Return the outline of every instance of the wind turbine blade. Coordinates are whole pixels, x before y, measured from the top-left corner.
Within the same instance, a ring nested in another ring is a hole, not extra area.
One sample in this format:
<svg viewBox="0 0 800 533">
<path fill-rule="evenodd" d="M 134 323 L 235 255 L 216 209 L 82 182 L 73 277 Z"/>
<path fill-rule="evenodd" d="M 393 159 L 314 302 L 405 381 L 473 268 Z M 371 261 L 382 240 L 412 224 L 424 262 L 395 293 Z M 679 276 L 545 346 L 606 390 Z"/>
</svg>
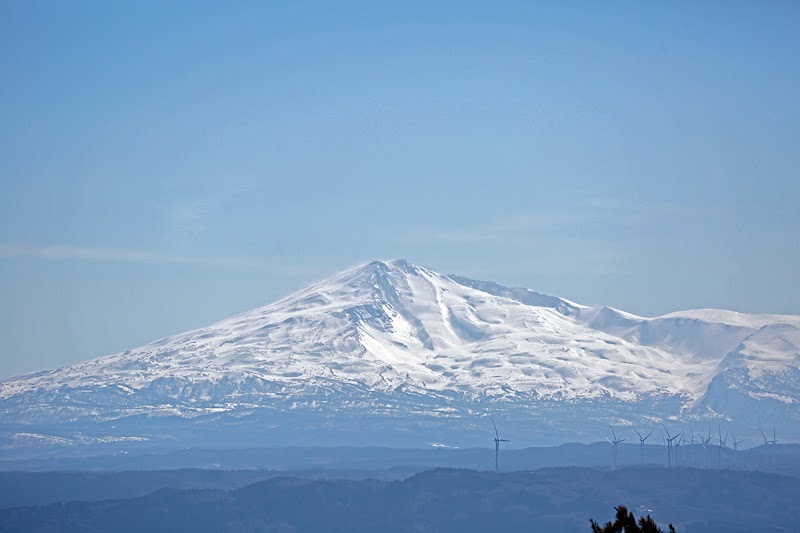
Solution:
<svg viewBox="0 0 800 533">
<path fill-rule="evenodd" d="M 496 435 L 496 439 L 499 439 L 499 433 L 498 433 L 496 425 L 493 419 L 493 418 L 490 417 L 491 420 L 493 424 Z"/>
<path fill-rule="evenodd" d="M 612 426 L 610 424 L 609 427 L 611 429 L 613 438 L 615 439 L 613 440 L 616 440 L 616 436 Z"/>
<path fill-rule="evenodd" d="M 651 431 L 645 438 L 644 436 L 644 440 L 648 440 L 646 439 L 650 437 L 648 436 L 651 436 L 653 432 Z"/>
<path fill-rule="evenodd" d="M 661 424 L 665 431 L 669 440 L 671 436 L 665 425 L 663 423 Z"/>
</svg>

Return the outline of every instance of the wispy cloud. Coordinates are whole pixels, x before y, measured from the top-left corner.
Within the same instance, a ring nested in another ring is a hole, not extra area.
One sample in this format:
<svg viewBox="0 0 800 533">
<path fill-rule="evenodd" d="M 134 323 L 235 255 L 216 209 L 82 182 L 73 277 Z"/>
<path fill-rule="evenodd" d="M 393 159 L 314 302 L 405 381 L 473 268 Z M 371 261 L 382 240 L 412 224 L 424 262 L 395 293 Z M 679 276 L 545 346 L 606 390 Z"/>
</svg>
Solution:
<svg viewBox="0 0 800 533">
<path fill-rule="evenodd" d="M 430 225 L 411 226 L 394 234 L 392 238 L 398 245 L 440 250 L 445 249 L 459 257 L 467 255 L 472 259 L 491 254 L 497 262 L 499 257 L 508 258 L 509 263 L 524 264 L 525 274 L 550 275 L 603 275 L 607 274 L 620 275 L 631 272 L 631 257 L 637 253 L 629 244 L 630 233 L 688 214 L 682 206 L 595 195 L 578 191 L 569 198 L 553 199 L 525 210 L 507 212 L 503 214 L 485 215 L 477 214 L 474 219 L 462 219 Z"/>
<path fill-rule="evenodd" d="M 218 219 L 222 211 L 230 209 L 239 204 L 243 198 L 252 193 L 252 189 L 242 186 L 232 186 L 227 182 L 225 187 L 201 193 L 191 197 L 181 197 L 171 201 L 156 203 L 154 206 L 161 215 L 165 226 L 165 230 L 183 238 L 191 238 L 206 232 Z"/>
<path fill-rule="evenodd" d="M 295 269 L 287 265 L 256 260 L 222 257 L 200 257 L 180 255 L 166 252 L 119 248 L 88 247 L 63 244 L 45 245 L 15 242 L 0 243 L 0 258 L 32 258 L 51 261 L 93 261 L 148 264 L 165 264 L 230 268 L 262 268 L 294 273 L 298 273 Z"/>
<path fill-rule="evenodd" d="M 676 207 L 668 204 L 651 204 L 625 202 L 618 199 L 580 195 L 568 202 L 562 202 L 562 205 L 536 209 L 529 212 L 510 213 L 496 218 L 450 226 L 440 226 L 412 228 L 410 233 L 407 237 L 409 241 L 459 245 L 473 243 L 496 242 L 505 242 L 512 243 L 519 239 L 526 244 L 532 236 L 544 237 L 573 238 L 579 239 L 592 224 L 609 224 L 636 225 L 646 219 L 661 216 L 674 215 Z"/>
<path fill-rule="evenodd" d="M 524 234 L 552 232 L 589 218 L 586 214 L 580 214 L 550 211 L 540 212 L 534 213 L 523 213 L 511 215 L 480 223 L 451 228 L 439 227 L 432 227 L 422 228 L 412 236 L 416 240 L 421 238 L 429 242 L 459 244 L 489 242 Z"/>
<path fill-rule="evenodd" d="M 167 206 L 157 206 L 162 210 L 165 215 L 166 221 L 166 230 L 185 237 L 195 236 L 204 232 L 207 228 L 209 216 L 213 210 L 217 208 L 217 200 L 210 198 L 203 198 L 187 202 L 182 202 Z"/>
</svg>

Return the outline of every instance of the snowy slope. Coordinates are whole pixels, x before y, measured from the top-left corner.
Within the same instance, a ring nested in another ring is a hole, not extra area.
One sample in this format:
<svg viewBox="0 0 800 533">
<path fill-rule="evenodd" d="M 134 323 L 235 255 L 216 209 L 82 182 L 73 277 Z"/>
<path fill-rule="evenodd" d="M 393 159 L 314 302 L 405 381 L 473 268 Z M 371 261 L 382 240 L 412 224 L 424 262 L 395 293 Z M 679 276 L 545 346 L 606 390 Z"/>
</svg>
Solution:
<svg viewBox="0 0 800 533">
<path fill-rule="evenodd" d="M 735 416 L 745 416 L 755 400 L 759 406 L 759 417 L 780 418 L 785 415 L 792 417 L 797 411 L 797 406 L 800 400 L 800 329 L 790 321 L 766 325 L 747 337 L 722 360 L 705 396 L 701 399 L 700 406 L 713 413 L 720 412 Z"/>
<path fill-rule="evenodd" d="M 717 400 L 736 388 L 747 400 L 737 400 L 737 414 L 746 419 L 748 405 L 767 399 L 787 405 L 797 397 L 800 316 L 744 315 L 716 310 L 689 311 L 648 319 L 609 308 L 591 308 L 556 297 L 455 276 L 448 276 L 398 260 L 385 262 L 376 261 L 338 275 L 277 302 L 194 331 L 161 340 L 133 350 L 50 371 L 13 378 L 0 383 L 0 417 L 5 420 L 26 419 L 46 422 L 50 415 L 113 420 L 135 415 L 193 417 L 215 413 L 242 413 L 265 407 L 307 412 L 363 412 L 373 415 L 462 417 L 478 406 L 500 403 L 508 407 L 582 405 L 590 411 L 597 402 L 622 406 L 648 405 L 645 417 L 681 417 L 693 412 L 724 417 L 725 405 Z M 554 418 L 544 411 L 536 416 Z"/>
</svg>

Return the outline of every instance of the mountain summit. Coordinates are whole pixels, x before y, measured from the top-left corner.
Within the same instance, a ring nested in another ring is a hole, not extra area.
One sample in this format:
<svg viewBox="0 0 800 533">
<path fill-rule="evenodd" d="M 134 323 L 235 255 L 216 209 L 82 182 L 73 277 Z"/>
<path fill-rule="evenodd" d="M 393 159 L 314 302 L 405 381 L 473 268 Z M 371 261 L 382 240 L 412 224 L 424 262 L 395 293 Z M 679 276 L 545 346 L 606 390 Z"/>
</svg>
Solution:
<svg viewBox="0 0 800 533">
<path fill-rule="evenodd" d="M 0 418 L 10 443 L 19 441 L 20 425 L 30 426 L 25 433 L 70 439 L 77 433 L 97 439 L 153 438 L 141 434 L 167 435 L 181 442 L 197 443 L 199 434 L 224 439 L 237 435 L 245 441 L 305 434 L 321 443 L 358 442 L 424 444 L 434 438 L 470 438 L 490 412 L 529 427 L 516 435 L 557 441 L 596 438 L 608 423 L 631 424 L 670 419 L 697 420 L 711 419 L 749 428 L 775 420 L 797 422 L 800 385 L 800 316 L 750 315 L 714 310 L 685 311 L 656 318 L 643 318 L 610 308 L 591 308 L 558 297 L 437 272 L 400 260 L 371 262 L 321 282 L 270 305 L 136 349 L 55 370 L 16 377 L 0 383 Z"/>
</svg>

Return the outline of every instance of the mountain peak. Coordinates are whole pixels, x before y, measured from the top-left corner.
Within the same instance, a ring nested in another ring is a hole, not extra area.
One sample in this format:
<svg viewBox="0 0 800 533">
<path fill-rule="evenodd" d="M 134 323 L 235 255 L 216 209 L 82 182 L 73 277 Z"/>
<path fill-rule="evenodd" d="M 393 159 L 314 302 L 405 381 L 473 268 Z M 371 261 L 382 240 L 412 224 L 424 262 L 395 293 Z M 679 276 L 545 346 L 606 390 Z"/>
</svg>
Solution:
<svg viewBox="0 0 800 533">
<path fill-rule="evenodd" d="M 381 265 L 387 268 L 395 268 L 403 270 L 411 270 L 417 268 L 412 264 L 404 259 L 391 259 L 387 260 L 374 260 L 367 264 L 379 266 L 377 265 Z"/>
<path fill-rule="evenodd" d="M 396 273 L 417 274 L 421 267 L 415 265 L 404 259 L 390 259 L 388 260 L 372 260 L 361 267 L 357 267 L 357 270 L 373 271 L 377 269 L 385 273 L 395 272 Z"/>
<path fill-rule="evenodd" d="M 232 317 L 212 325 L 135 349 L 53 371 L 22 376 L 0 383 L 0 422 L 34 417 L 69 412 L 84 420 L 166 415 L 190 418 L 201 414 L 228 413 L 235 418 L 254 409 L 312 416 L 333 412 L 355 417 L 410 417 L 424 424 L 459 418 L 467 425 L 477 412 L 518 412 L 522 418 L 542 413 L 541 423 L 552 424 L 545 411 L 551 406 L 562 415 L 567 404 L 574 406 L 573 420 L 586 420 L 598 401 L 622 415 L 633 403 L 642 403 L 641 417 L 671 417 L 698 404 L 723 413 L 717 400 L 746 386 L 746 394 L 726 415 L 751 421 L 762 401 L 779 402 L 777 409 L 797 409 L 786 398 L 796 397 L 796 348 L 800 317 L 779 317 L 790 325 L 747 340 L 757 326 L 775 322 L 769 316 L 747 321 L 745 326 L 706 320 L 687 320 L 687 315 L 650 319 L 585 306 L 522 288 L 509 288 L 493 282 L 441 274 L 401 259 L 371 261 L 336 275 L 270 305 Z M 773 393 L 777 381 L 786 382 L 777 398 Z M 726 360 L 725 355 L 735 349 L 744 356 Z M 721 371 L 725 373 L 710 390 L 709 385 Z"/>
<path fill-rule="evenodd" d="M 373 275 L 380 272 L 384 274 L 395 273 L 414 273 L 420 268 L 403 259 L 397 259 L 381 260 L 375 259 L 347 270 L 339 275 L 322 282 L 333 281 L 339 279 L 350 279 Z"/>
</svg>

